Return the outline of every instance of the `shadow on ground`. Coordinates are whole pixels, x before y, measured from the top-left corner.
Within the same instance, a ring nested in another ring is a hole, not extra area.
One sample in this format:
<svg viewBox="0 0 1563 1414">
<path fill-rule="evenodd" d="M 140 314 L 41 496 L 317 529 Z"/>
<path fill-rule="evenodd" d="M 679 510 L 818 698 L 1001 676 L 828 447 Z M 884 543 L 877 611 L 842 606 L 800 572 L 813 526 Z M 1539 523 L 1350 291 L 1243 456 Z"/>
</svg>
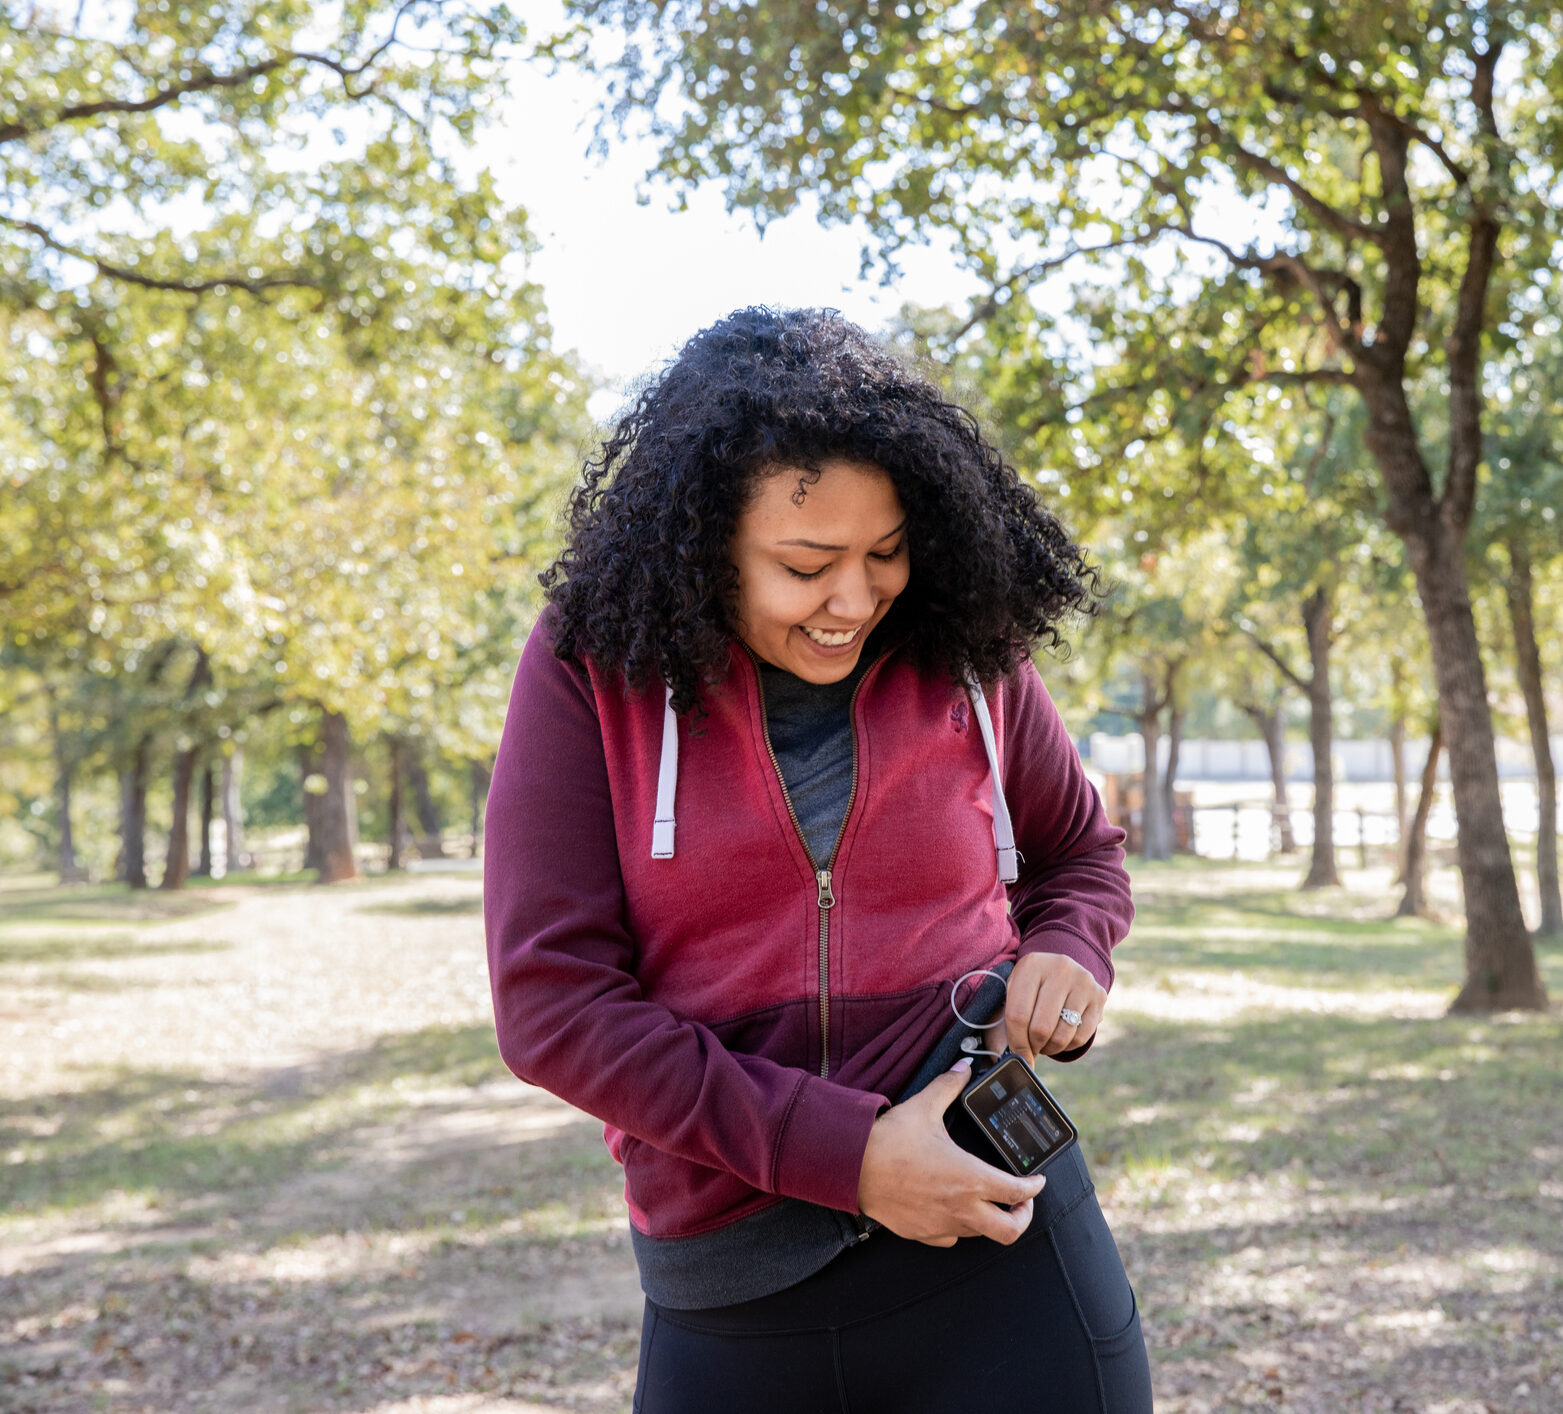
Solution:
<svg viewBox="0 0 1563 1414">
<path fill-rule="evenodd" d="M 134 1390 L 136 1409 L 363 1407 L 369 1395 L 403 1398 L 461 1389 L 533 1397 L 573 1388 L 589 1408 L 618 1408 L 638 1329 L 617 1172 L 594 1121 L 499 1074 L 490 1027 L 438 1027 L 230 1085 L 165 1071 L 127 1071 L 79 1093 L 0 1108 L 0 1144 L 12 1158 L 0 1171 L 0 1210 L 15 1241 L 0 1291 L 8 1332 L 0 1352 L 0 1383 L 12 1391 L 47 1388 L 52 1410 L 118 1407 L 103 1391 Z M 73 1242 L 47 1240 L 64 1223 L 79 1233 Z"/>
<path fill-rule="evenodd" d="M 1559 1014 L 1482 1019 L 1431 1015 L 1459 974 L 1459 937 L 1436 924 L 1363 921 L 1373 900 L 1238 887 L 1200 898 L 1188 873 L 1149 876 L 1135 935 L 1119 954 L 1119 970 L 1158 1005 L 1121 1011 L 1088 1062 L 1045 1071 L 1074 1118 L 1141 1300 L 1163 1414 L 1285 1409 L 1310 1414 L 1554 1414 L 1563 1407 L 1563 1155 L 1556 1076 L 1563 1024 Z M 594 1121 L 505 1075 L 486 1018 L 468 1023 L 428 1026 L 297 1064 L 214 1080 L 177 1066 L 128 1065 L 69 1092 L 0 1102 L 0 1409 L 56 1411 L 374 1410 L 460 1393 L 487 1408 L 522 1399 L 535 1408 L 623 1414 L 633 1385 L 637 1302 L 619 1180 Z M 175 968 L 184 947 L 82 934 L 55 962 L 88 964 L 162 947 Z M 476 911 L 477 899 L 430 894 L 382 910 L 437 922 Z M 1175 1012 L 1181 989 L 1202 983 L 1233 1003 L 1217 1018 Z M 5 940 L 0 963 L 41 964 L 30 940 Z M 358 895 L 325 895 L 343 928 L 364 908 Z M 1563 993 L 1563 955 L 1544 955 L 1548 985 Z M 1394 998 L 1410 994 L 1425 1015 L 1392 1014 Z M 1244 1001 L 1246 982 L 1265 983 L 1265 1008 Z M 1383 993 L 1382 1015 L 1347 1003 Z"/>
</svg>

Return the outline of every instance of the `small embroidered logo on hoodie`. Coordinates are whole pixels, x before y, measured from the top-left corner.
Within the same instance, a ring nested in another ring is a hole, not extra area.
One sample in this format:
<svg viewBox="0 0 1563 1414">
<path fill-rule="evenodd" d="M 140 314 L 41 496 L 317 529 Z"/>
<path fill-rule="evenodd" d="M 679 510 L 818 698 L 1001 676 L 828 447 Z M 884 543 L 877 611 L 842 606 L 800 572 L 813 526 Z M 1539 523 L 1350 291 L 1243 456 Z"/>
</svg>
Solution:
<svg viewBox="0 0 1563 1414">
<path fill-rule="evenodd" d="M 968 731 L 969 719 L 969 706 L 967 700 L 963 699 L 951 706 L 950 717 L 955 730 L 963 734 Z"/>
</svg>

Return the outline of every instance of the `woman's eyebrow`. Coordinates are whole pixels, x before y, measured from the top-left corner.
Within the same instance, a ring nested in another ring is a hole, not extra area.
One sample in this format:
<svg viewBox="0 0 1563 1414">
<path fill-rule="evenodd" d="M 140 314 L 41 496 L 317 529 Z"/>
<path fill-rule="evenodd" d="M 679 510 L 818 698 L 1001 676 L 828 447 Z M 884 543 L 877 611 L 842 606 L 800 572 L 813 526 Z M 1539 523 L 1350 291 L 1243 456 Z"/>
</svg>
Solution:
<svg viewBox="0 0 1563 1414">
<path fill-rule="evenodd" d="M 792 546 L 828 552 L 839 553 L 845 552 L 849 546 L 825 544 L 804 539 L 789 539 L 775 542 L 779 546 Z M 897 534 L 906 527 L 908 517 L 904 519 L 890 531 L 883 534 L 873 543 L 877 544 Z"/>
</svg>

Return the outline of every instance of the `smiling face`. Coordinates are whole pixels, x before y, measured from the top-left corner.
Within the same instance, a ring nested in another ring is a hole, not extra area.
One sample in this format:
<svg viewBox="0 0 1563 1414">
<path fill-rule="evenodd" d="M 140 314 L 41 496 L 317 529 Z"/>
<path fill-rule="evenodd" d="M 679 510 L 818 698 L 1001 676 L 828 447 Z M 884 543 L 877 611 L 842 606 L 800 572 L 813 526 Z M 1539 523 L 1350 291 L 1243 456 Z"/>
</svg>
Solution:
<svg viewBox="0 0 1563 1414">
<path fill-rule="evenodd" d="M 846 678 L 858 661 L 863 644 L 909 581 L 906 515 L 889 477 L 876 466 L 834 459 L 821 463 L 819 480 L 804 485 L 801 503 L 795 500 L 803 470 L 787 467 L 765 475 L 737 522 L 729 550 L 739 576 L 735 616 L 740 638 L 760 659 L 813 683 L 830 683 Z"/>
</svg>

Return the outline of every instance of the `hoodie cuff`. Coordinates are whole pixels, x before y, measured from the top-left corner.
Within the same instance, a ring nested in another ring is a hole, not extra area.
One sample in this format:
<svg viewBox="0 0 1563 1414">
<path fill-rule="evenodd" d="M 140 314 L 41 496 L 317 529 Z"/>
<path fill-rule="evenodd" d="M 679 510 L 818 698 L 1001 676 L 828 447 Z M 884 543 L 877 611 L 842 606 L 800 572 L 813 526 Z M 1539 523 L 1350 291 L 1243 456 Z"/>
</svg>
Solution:
<svg viewBox="0 0 1563 1414">
<path fill-rule="evenodd" d="M 1019 956 L 1037 953 L 1050 953 L 1064 955 L 1084 966 L 1104 989 L 1111 990 L 1115 974 L 1111 961 L 1095 946 L 1079 935 L 1069 932 L 1055 930 L 1037 932 L 1023 939 L 1019 949 Z"/>
<path fill-rule="evenodd" d="M 862 1162 L 873 1122 L 891 1101 L 871 1092 L 855 1091 L 812 1076 L 805 1076 L 797 1089 L 777 1144 L 773 1165 L 773 1191 L 849 1213 L 858 1212 L 858 1189 Z"/>
<path fill-rule="evenodd" d="M 1084 938 L 1072 933 L 1055 931 L 1036 934 L 1022 941 L 1019 956 L 1034 953 L 1053 953 L 1065 955 L 1085 967 L 1104 988 L 1110 992 L 1115 973 L 1110 960 Z M 1090 1050 L 1095 1038 L 1094 1034 L 1082 1045 L 1056 1054 L 1051 1058 L 1057 1062 L 1068 1063 L 1079 1059 Z"/>
</svg>

